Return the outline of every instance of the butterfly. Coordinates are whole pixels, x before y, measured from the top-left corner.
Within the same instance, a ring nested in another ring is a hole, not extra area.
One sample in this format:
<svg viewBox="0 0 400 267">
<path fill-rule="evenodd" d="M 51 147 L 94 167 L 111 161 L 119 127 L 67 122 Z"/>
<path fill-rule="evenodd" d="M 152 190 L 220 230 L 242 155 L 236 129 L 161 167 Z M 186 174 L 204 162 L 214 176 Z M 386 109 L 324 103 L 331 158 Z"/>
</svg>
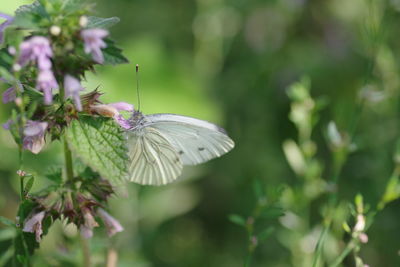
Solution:
<svg viewBox="0 0 400 267">
<path fill-rule="evenodd" d="M 128 136 L 129 162 L 128 167 L 129 179 L 134 182 L 144 185 L 162 185 L 170 183 L 176 180 L 180 175 L 184 165 L 196 165 L 221 156 L 234 148 L 234 141 L 226 134 L 225 130 L 216 125 L 209 122 L 186 116 L 171 114 L 158 114 L 144 115 L 139 111 L 134 111 L 130 120 L 132 126 L 127 132 Z"/>
</svg>

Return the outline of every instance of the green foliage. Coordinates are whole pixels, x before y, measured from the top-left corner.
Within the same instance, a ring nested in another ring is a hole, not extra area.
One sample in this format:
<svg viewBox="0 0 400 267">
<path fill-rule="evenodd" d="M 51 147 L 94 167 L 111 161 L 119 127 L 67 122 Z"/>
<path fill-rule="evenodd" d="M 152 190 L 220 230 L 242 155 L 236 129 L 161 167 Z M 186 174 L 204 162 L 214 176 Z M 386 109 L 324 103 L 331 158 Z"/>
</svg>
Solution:
<svg viewBox="0 0 400 267">
<path fill-rule="evenodd" d="M 13 23 L 15 26 L 27 29 L 40 29 L 40 24 L 43 20 L 44 19 L 49 18 L 49 16 L 43 5 L 38 1 L 35 1 L 35 2 L 29 5 L 24 5 L 18 8 L 15 13 L 15 17 Z"/>
<path fill-rule="evenodd" d="M 53 166 L 49 168 L 48 168 L 46 172 L 45 173 L 45 177 L 57 185 L 60 185 L 62 182 L 62 168 L 60 167 Z"/>
<path fill-rule="evenodd" d="M 111 27 L 120 22 L 120 20 L 118 17 L 104 18 L 89 16 L 88 19 L 88 23 L 87 28 L 100 28 L 107 29 Z"/>
<path fill-rule="evenodd" d="M 106 39 L 105 42 L 106 40 L 107 47 L 102 50 L 103 51 L 104 59 L 104 64 L 109 65 L 116 65 L 120 64 L 129 63 L 128 59 L 123 56 L 122 51 L 122 50 L 115 46 L 115 42 L 110 39 Z"/>
<path fill-rule="evenodd" d="M 106 118 L 94 118 L 86 116 L 80 116 L 79 120 L 74 120 L 68 128 L 66 134 L 69 146 L 76 156 L 80 158 L 83 162 L 89 166 L 103 177 L 115 183 L 123 182 L 126 178 L 127 148 L 123 131 L 117 126 L 113 120 Z"/>
<path fill-rule="evenodd" d="M 242 216 L 235 214 L 233 214 L 229 216 L 229 219 L 231 222 L 240 226 L 246 226 L 246 221 Z"/>
</svg>

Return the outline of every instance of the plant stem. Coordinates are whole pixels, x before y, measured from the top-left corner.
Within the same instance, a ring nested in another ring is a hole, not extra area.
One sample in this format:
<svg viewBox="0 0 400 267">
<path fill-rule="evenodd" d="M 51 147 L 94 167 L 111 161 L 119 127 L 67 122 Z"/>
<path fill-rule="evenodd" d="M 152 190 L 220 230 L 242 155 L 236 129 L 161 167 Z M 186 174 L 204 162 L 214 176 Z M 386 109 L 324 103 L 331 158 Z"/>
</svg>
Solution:
<svg viewBox="0 0 400 267">
<path fill-rule="evenodd" d="M 88 267 L 92 266 L 91 265 L 91 261 L 89 245 L 88 240 L 82 237 L 81 238 L 81 242 L 83 258 L 83 266 Z"/>
<path fill-rule="evenodd" d="M 355 246 L 355 242 L 353 241 L 354 240 L 350 241 L 342 252 L 331 265 L 328 266 L 330 267 L 335 267 L 339 266 L 348 254 L 353 250 Z"/>
<path fill-rule="evenodd" d="M 251 266 L 252 256 L 252 252 L 249 252 L 248 256 L 247 257 L 245 262 L 244 267 L 249 267 Z"/>
<path fill-rule="evenodd" d="M 64 149 L 65 163 L 66 177 L 67 179 L 65 180 L 69 181 L 73 180 L 74 177 L 73 170 L 72 154 L 70 149 L 69 148 L 68 143 L 65 136 L 64 137 Z"/>
</svg>

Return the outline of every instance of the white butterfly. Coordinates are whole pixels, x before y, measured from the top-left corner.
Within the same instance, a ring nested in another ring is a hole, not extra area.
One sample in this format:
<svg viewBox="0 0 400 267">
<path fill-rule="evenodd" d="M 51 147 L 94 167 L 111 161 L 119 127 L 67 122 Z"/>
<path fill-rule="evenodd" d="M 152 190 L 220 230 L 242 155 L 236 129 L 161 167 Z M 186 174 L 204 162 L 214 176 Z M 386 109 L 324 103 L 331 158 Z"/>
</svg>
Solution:
<svg viewBox="0 0 400 267">
<path fill-rule="evenodd" d="M 140 111 L 135 111 L 131 119 L 132 128 L 128 130 L 128 140 L 130 164 L 128 168 L 130 180 L 137 183 L 145 185 L 163 185 L 175 181 L 182 171 L 184 165 L 196 165 L 212 159 L 221 156 L 229 151 L 234 147 L 234 143 L 227 135 L 225 130 L 209 122 L 189 117 L 172 114 L 161 114 L 143 115 Z"/>
</svg>

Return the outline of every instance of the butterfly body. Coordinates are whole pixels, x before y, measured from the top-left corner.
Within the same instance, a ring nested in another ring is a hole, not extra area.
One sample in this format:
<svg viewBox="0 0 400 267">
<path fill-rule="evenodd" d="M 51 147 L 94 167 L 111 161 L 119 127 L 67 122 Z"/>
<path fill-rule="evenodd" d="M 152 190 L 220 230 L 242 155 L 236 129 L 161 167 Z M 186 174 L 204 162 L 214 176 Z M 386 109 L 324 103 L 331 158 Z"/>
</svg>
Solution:
<svg viewBox="0 0 400 267">
<path fill-rule="evenodd" d="M 175 181 L 182 171 L 184 165 L 196 165 L 220 156 L 228 152 L 234 147 L 234 143 L 227 135 L 223 129 L 209 122 L 189 117 L 172 114 L 161 114 L 143 115 L 140 111 L 135 111 L 130 120 L 132 126 L 128 131 L 128 140 L 130 164 L 128 168 L 130 180 L 140 184 L 155 185 L 162 185 Z"/>
</svg>

